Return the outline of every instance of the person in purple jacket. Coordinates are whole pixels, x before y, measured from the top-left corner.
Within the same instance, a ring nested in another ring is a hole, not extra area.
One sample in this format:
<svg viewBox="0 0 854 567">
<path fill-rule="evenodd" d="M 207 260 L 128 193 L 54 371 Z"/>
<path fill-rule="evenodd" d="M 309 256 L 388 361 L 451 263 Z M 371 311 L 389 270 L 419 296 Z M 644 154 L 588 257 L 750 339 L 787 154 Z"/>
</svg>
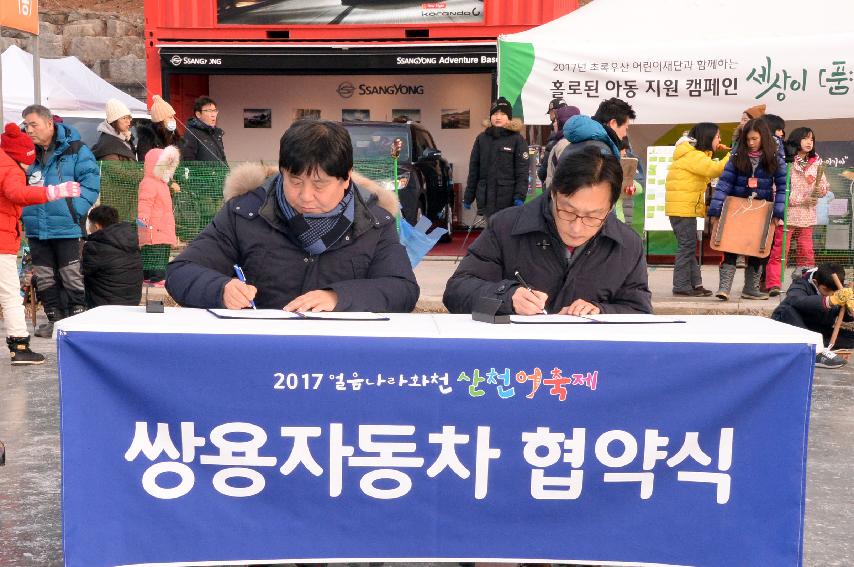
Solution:
<svg viewBox="0 0 854 567">
<path fill-rule="evenodd" d="M 786 167 L 782 152 L 778 152 L 778 145 L 764 120 L 756 119 L 747 122 L 742 129 L 738 140 L 737 147 L 719 179 L 708 209 L 713 234 L 716 229 L 724 202 L 727 196 L 748 197 L 773 202 L 773 228 L 783 222 L 786 199 Z M 768 299 L 768 294 L 759 290 L 763 258 L 748 256 L 742 297 L 748 299 Z M 736 268 L 737 254 L 725 253 L 720 269 L 720 282 L 716 297 L 724 301 L 728 300 Z"/>
</svg>

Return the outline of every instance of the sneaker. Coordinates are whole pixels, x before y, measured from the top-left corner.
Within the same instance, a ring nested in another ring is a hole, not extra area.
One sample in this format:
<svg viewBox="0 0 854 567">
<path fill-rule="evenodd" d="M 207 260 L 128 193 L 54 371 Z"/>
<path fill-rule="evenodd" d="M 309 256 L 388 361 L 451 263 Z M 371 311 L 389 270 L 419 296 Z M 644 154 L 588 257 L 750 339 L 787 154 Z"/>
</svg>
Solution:
<svg viewBox="0 0 854 567">
<path fill-rule="evenodd" d="M 675 290 L 672 292 L 674 296 L 691 297 L 695 297 L 702 296 L 702 293 L 695 289 L 691 289 L 689 290 Z"/>
<path fill-rule="evenodd" d="M 698 296 L 705 297 L 709 297 L 713 295 L 712 291 L 700 285 L 701 286 L 696 286 L 694 289 L 695 292 L 698 292 Z"/>
<path fill-rule="evenodd" d="M 836 369 L 844 366 L 848 363 L 843 359 L 836 355 L 831 350 L 816 354 L 815 366 L 821 368 Z"/>
<path fill-rule="evenodd" d="M 776 286 L 772 286 L 772 287 L 768 289 L 768 295 L 771 297 L 776 297 L 780 295 L 781 295 L 781 288 Z"/>
</svg>

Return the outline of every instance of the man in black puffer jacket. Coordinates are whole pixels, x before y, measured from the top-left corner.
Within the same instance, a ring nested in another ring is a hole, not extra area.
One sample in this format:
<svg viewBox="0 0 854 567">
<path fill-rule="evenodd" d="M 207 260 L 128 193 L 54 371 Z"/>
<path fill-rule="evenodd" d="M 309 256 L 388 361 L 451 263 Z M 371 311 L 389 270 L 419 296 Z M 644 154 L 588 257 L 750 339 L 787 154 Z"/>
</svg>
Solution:
<svg viewBox="0 0 854 567">
<path fill-rule="evenodd" d="M 216 126 L 219 111 L 215 102 L 211 98 L 204 96 L 198 98 L 194 104 L 194 117 L 187 122 L 181 150 L 181 161 L 214 161 L 223 163 L 227 162 L 222 138 L 224 134 L 222 129 Z"/>
<path fill-rule="evenodd" d="M 484 131 L 475 140 L 470 159 L 469 171 L 464 198 L 464 208 L 470 209 L 472 202 L 477 201 L 478 213 L 487 217 L 503 209 L 524 204 L 528 188 L 528 145 L 519 133 L 523 128 L 521 121 L 512 119 L 512 108 L 509 102 L 502 97 L 496 101 L 491 110 L 489 123 Z"/>
<path fill-rule="evenodd" d="M 349 134 L 340 124 L 327 121 L 302 120 L 293 124 L 280 140 L 279 169 L 265 179 L 262 165 L 253 165 L 260 170 L 252 177 L 241 167 L 226 179 L 225 205 L 196 239 L 168 266 L 166 287 L 171 296 L 184 307 L 239 309 L 252 306 L 293 311 L 342 311 L 411 312 L 414 308 L 420 292 L 404 247 L 400 243 L 394 217 L 400 206 L 393 192 L 361 180 L 354 182 L 352 145 Z M 242 267 L 246 283 L 235 277 L 235 265 Z M 234 177 L 246 177 L 234 187 Z"/>
<path fill-rule="evenodd" d="M 130 223 L 120 222 L 117 210 L 111 206 L 100 205 L 90 210 L 87 217 L 91 232 L 85 239 L 82 254 L 81 265 L 84 281 L 87 309 L 103 305 L 140 305 L 143 275 L 137 228 Z"/>
</svg>

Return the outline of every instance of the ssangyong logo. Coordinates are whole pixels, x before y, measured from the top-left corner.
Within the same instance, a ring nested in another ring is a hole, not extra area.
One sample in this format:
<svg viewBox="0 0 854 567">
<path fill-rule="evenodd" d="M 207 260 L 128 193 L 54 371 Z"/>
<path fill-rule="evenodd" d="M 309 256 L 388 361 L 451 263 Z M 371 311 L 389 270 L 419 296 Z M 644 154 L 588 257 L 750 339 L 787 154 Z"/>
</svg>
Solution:
<svg viewBox="0 0 854 567">
<path fill-rule="evenodd" d="M 353 83 L 348 81 L 340 83 L 337 89 L 337 93 L 343 98 L 348 99 L 352 97 L 355 91 L 355 87 Z"/>
<path fill-rule="evenodd" d="M 170 60 L 171 64 L 174 66 L 179 66 L 182 62 L 182 57 L 178 55 L 174 55 Z"/>
</svg>

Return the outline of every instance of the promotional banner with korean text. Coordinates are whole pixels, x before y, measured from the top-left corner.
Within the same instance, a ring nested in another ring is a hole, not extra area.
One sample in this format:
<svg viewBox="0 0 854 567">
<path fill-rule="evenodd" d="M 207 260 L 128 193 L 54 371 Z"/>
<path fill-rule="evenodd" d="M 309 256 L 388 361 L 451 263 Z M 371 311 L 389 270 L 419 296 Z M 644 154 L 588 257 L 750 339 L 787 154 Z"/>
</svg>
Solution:
<svg viewBox="0 0 854 567">
<path fill-rule="evenodd" d="M 732 0 L 688 6 L 681 0 L 661 0 L 651 3 L 622 0 L 598 0 L 566 16 L 531 30 L 499 38 L 499 94 L 508 99 L 527 124 L 549 124 L 545 110 L 551 98 L 562 98 L 591 116 L 601 101 L 615 96 L 629 102 L 636 111 L 638 124 L 672 124 L 696 122 L 738 122 L 745 108 L 765 103 L 768 111 L 791 120 L 851 117 L 854 100 L 854 37 L 850 24 L 854 6 L 851 2 L 826 2 L 833 10 L 825 11 L 816 6 L 818 17 L 793 35 L 778 33 L 780 29 L 791 29 L 803 5 L 792 0 L 757 0 L 750 5 L 751 12 L 769 15 L 761 26 L 743 26 L 744 3 Z"/>
<path fill-rule="evenodd" d="M 62 413 L 63 521 L 66 566 L 77 567 L 158 564 L 385 561 L 404 560 L 567 562 L 579 561 L 712 567 L 739 565 L 801 566 L 806 447 L 814 350 L 806 344 L 715 344 L 521 340 L 433 339 L 71 332 L 58 334 Z"/>
</svg>

